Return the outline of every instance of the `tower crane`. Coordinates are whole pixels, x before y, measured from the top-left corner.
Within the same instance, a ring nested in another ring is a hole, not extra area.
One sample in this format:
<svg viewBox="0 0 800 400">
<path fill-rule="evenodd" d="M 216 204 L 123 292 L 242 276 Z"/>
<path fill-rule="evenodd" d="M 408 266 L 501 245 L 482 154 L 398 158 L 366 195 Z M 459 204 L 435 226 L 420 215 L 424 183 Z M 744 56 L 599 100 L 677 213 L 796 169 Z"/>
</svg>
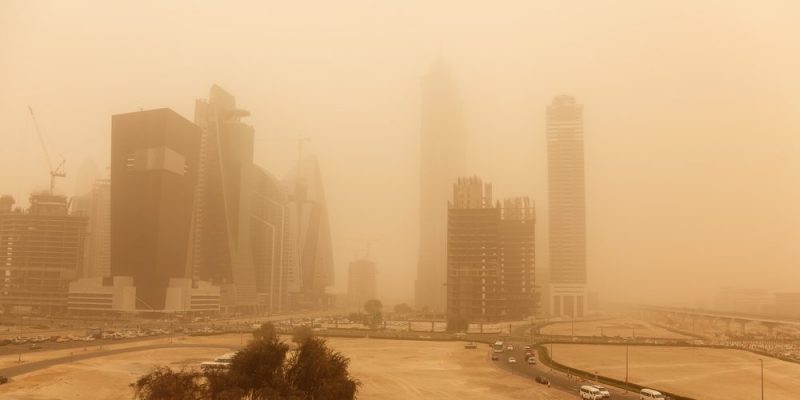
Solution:
<svg viewBox="0 0 800 400">
<path fill-rule="evenodd" d="M 48 164 L 50 175 L 50 180 L 49 193 L 51 196 L 54 192 L 55 182 L 55 177 L 66 177 L 65 168 L 65 161 L 63 158 L 58 165 L 54 168 L 43 137 L 40 130 L 38 122 L 33 111 L 32 107 L 28 106 L 29 111 L 41 146 Z"/>
</svg>

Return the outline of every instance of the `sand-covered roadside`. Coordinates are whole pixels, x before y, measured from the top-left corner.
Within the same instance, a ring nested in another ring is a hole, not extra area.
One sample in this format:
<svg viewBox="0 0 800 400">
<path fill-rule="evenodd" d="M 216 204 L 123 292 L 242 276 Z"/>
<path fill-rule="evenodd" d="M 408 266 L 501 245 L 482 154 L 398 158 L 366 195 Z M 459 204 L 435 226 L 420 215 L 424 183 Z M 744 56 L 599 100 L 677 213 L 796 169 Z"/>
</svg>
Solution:
<svg viewBox="0 0 800 400">
<path fill-rule="evenodd" d="M 359 399 L 401 400 L 434 398 L 441 399 L 481 399 L 494 400 L 517 399 L 573 399 L 574 395 L 558 392 L 496 368 L 486 360 L 486 354 L 481 350 L 465 350 L 462 343 L 333 338 L 328 340 L 332 347 L 351 358 L 351 373 L 363 383 Z M 158 364 L 189 368 L 225 352 L 227 347 L 236 347 L 242 340 L 240 334 L 205 337 L 187 337 L 181 344 L 219 345 L 219 348 L 188 347 L 140 351 L 94 358 L 56 366 L 18 376 L 10 383 L 0 387 L 0 398 L 37 400 L 62 399 L 129 399 L 132 393 L 127 385 Z M 48 352 L 42 352 L 38 357 L 46 357 Z"/>
</svg>

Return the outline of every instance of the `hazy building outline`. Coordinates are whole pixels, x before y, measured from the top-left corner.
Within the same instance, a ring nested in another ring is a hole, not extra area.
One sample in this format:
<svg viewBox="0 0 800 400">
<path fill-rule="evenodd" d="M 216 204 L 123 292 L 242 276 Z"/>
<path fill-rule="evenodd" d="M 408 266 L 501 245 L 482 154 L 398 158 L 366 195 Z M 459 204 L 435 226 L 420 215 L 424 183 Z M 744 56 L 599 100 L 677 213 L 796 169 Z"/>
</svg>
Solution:
<svg viewBox="0 0 800 400">
<path fill-rule="evenodd" d="M 462 112 L 462 104 L 457 85 L 448 66 L 440 57 L 421 80 L 420 139 L 420 168 L 419 239 L 417 273 L 415 283 L 415 308 L 444 313 L 446 305 L 447 258 L 446 253 L 447 231 L 447 205 L 451 195 L 450 186 L 464 171 L 466 134 Z"/>
<path fill-rule="evenodd" d="M 334 271 L 331 233 L 323 182 L 317 157 L 311 156 L 300 160 L 294 170 L 290 171 L 284 183 L 288 192 L 290 224 L 290 233 L 294 249 L 290 254 L 296 254 L 298 260 L 290 264 L 296 268 L 290 276 L 290 303 L 292 307 L 313 308 L 330 306 L 333 302 L 333 295 L 327 294 L 327 288 L 334 284 Z"/>
<path fill-rule="evenodd" d="M 364 303 L 369 300 L 377 299 L 377 268 L 376 263 L 366 258 L 355 260 L 349 264 L 348 275 L 347 298 L 348 309 L 357 312 L 363 311 Z"/>
<path fill-rule="evenodd" d="M 585 198 L 583 106 L 576 103 L 575 97 L 562 95 L 555 97 L 546 110 L 546 127 L 548 168 L 549 256 L 550 261 L 549 310 L 552 315 L 560 315 L 583 316 L 586 311 L 587 295 L 586 291 L 587 279 L 586 256 Z"/>
</svg>

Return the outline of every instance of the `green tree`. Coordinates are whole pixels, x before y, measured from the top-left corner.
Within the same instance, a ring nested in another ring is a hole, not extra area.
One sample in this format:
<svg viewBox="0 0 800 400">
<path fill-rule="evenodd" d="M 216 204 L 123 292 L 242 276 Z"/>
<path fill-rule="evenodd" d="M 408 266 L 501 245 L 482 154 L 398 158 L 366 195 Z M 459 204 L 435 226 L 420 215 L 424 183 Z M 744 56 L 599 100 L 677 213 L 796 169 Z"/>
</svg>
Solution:
<svg viewBox="0 0 800 400">
<path fill-rule="evenodd" d="M 277 332 L 275 326 L 270 322 L 265 322 L 258 328 L 253 331 L 253 335 L 254 339 L 261 340 L 273 340 L 277 338 Z"/>
<path fill-rule="evenodd" d="M 135 383 L 131 384 L 134 391 L 134 399 L 141 400 L 202 400 L 209 399 L 208 394 L 207 386 L 203 383 L 202 376 L 199 372 L 189 371 L 175 371 L 170 368 L 165 366 L 161 366 L 156 368 L 150 373 L 139 378 Z"/>
<path fill-rule="evenodd" d="M 296 343 L 301 344 L 313 336 L 313 332 L 312 328 L 306 325 L 301 325 L 293 328 L 293 336 L 292 341 Z"/>
<path fill-rule="evenodd" d="M 358 381 L 350 376 L 348 371 L 349 359 L 341 354 L 328 348 L 324 339 L 312 337 L 303 343 L 299 349 L 289 361 L 287 376 L 290 385 L 298 391 L 303 399 L 324 400 L 347 400 L 354 399 L 360 385 Z"/>
<path fill-rule="evenodd" d="M 359 382 L 350 376 L 348 371 L 349 359 L 329 349 L 324 340 L 312 336 L 305 339 L 297 350 L 288 359 L 289 347 L 276 336 L 265 335 L 250 341 L 247 346 L 236 354 L 229 369 L 199 372 L 187 371 L 174 371 L 167 367 L 160 367 L 131 384 L 135 400 L 276 400 L 353 400 L 358 390 Z"/>
<path fill-rule="evenodd" d="M 223 386 L 216 386 L 212 384 L 212 388 L 215 393 L 224 393 L 232 387 L 236 388 L 240 394 L 255 393 L 267 396 L 262 398 L 274 397 L 286 394 L 290 391 L 284 379 L 284 364 L 289 349 L 288 345 L 280 341 L 276 337 L 271 340 L 253 340 L 242 350 L 237 353 L 233 360 L 225 378 L 218 381 Z"/>
</svg>

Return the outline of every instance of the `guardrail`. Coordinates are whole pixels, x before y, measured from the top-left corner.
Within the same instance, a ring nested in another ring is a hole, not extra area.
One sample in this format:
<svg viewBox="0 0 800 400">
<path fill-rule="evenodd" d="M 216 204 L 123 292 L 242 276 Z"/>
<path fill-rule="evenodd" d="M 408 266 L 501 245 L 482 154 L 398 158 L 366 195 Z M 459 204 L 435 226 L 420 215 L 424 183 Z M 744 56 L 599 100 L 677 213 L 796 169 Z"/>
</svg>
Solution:
<svg viewBox="0 0 800 400">
<path fill-rule="evenodd" d="M 637 392 L 646 387 L 632 382 L 627 382 L 614 378 L 602 375 L 596 374 L 583 370 L 565 365 L 551 359 L 547 348 L 542 344 L 538 344 L 534 346 L 539 351 L 539 361 L 549 367 L 560 371 L 569 374 L 589 380 L 595 378 L 597 382 L 629 391 Z M 657 389 L 670 400 L 696 400 L 696 399 Z M 563 344 L 572 344 L 568 342 Z"/>
</svg>

